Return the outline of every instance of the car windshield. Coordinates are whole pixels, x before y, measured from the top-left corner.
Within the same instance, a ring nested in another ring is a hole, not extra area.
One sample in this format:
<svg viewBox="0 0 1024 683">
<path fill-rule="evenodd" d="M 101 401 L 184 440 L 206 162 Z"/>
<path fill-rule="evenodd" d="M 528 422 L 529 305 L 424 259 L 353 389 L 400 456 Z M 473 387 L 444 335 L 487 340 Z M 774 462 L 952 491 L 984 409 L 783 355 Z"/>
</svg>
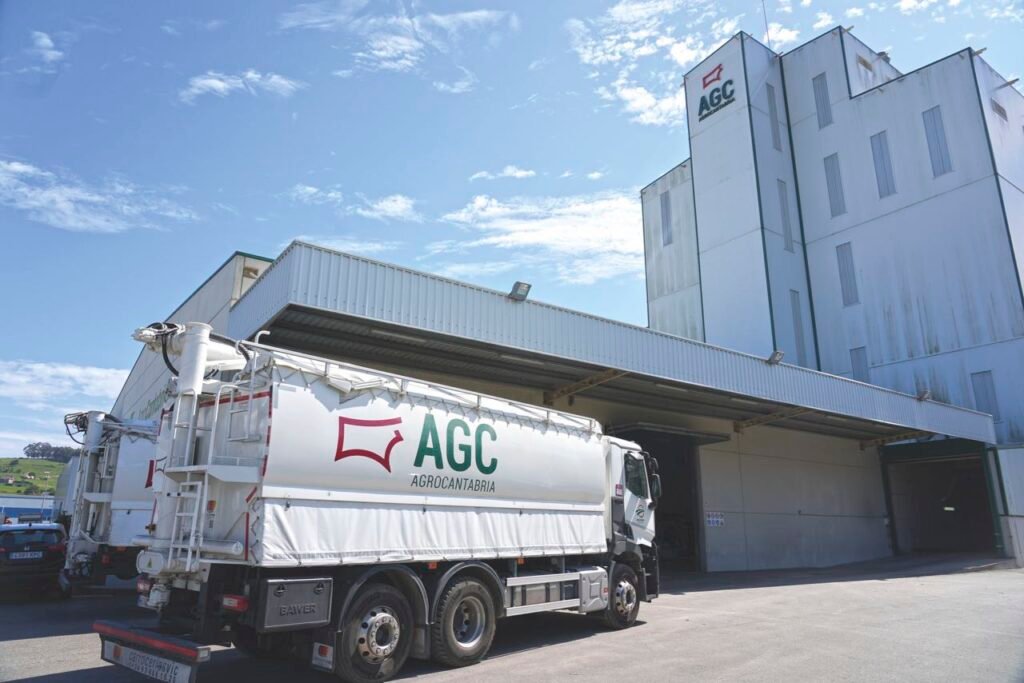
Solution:
<svg viewBox="0 0 1024 683">
<path fill-rule="evenodd" d="M 27 529 L 23 530 L 11 530 L 0 533 L 0 546 L 9 549 L 18 547 L 29 544 L 44 544 L 51 545 L 60 543 L 61 539 L 61 534 L 58 530 L 35 529 Z"/>
</svg>

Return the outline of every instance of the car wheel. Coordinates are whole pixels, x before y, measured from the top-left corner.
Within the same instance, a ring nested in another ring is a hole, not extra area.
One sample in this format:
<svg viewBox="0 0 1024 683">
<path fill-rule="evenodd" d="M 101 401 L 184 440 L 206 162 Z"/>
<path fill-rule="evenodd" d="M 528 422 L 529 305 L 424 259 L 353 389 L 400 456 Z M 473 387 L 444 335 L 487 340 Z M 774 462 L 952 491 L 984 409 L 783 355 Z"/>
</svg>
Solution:
<svg viewBox="0 0 1024 683">
<path fill-rule="evenodd" d="M 350 683 L 369 683 L 389 680 L 398 673 L 408 657 L 411 650 L 414 634 L 414 624 L 412 610 L 407 599 L 400 591 L 389 585 L 371 583 L 363 586 L 344 617 L 343 628 L 339 641 L 336 670 L 341 679 Z"/>
<path fill-rule="evenodd" d="M 616 563 L 612 573 L 609 598 L 609 602 L 604 614 L 604 624 L 611 629 L 624 629 L 633 625 L 638 615 L 640 605 L 637 577 L 633 569 L 626 564 Z"/>
<path fill-rule="evenodd" d="M 485 657 L 492 644 L 496 628 L 496 611 L 490 591 L 479 580 L 468 578 L 452 582 L 445 590 L 438 605 L 438 619 L 432 626 L 433 658 L 440 663 L 454 668 L 475 664 Z"/>
</svg>

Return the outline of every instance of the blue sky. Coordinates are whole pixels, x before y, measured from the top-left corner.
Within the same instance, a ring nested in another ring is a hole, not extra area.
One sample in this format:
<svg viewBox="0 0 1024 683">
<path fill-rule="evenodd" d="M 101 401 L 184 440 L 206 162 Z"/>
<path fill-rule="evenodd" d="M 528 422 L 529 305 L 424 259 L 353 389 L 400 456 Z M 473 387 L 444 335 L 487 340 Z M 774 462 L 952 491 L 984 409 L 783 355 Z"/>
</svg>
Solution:
<svg viewBox="0 0 1024 683">
<path fill-rule="evenodd" d="M 31 440 L 63 442 L 60 415 L 71 410 L 109 407 L 139 349 L 128 337 L 134 328 L 165 316 L 235 249 L 273 257 L 295 237 L 505 290 L 517 278 L 534 283 L 533 298 L 645 325 L 639 189 L 688 156 L 681 79 L 686 70 L 738 29 L 764 39 L 767 23 L 774 48 L 785 51 L 840 23 L 908 71 L 969 45 L 988 48 L 985 58 L 1008 78 L 1024 72 L 1024 0 L 894 0 L 888 2 L 785 0 L 752 1 L 626 0 L 619 2 L 351 2 L 312 3 L 7 2 L 0 5 L 0 223 L 4 246 L 0 271 L 0 456 L 17 454 Z"/>
</svg>

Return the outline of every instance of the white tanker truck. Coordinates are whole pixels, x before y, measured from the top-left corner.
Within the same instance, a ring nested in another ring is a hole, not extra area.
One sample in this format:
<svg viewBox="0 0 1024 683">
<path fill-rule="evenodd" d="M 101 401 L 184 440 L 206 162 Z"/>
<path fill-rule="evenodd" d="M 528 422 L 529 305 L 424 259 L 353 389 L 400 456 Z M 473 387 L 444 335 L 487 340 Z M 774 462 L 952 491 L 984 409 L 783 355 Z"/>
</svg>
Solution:
<svg viewBox="0 0 1024 683">
<path fill-rule="evenodd" d="M 138 536 L 139 604 L 159 612 L 159 627 L 151 630 L 110 622 L 96 622 L 104 659 L 163 681 L 191 682 L 214 644 L 231 643 L 252 656 L 291 656 L 348 681 L 384 681 L 397 674 L 408 657 L 431 658 L 447 666 L 469 666 L 486 656 L 500 618 L 552 610 L 569 610 L 600 617 L 610 628 L 629 628 L 636 619 L 640 602 L 657 597 L 659 575 L 653 512 L 661 487 L 654 462 L 634 443 L 602 435 L 600 425 L 591 419 L 263 345 L 257 342 L 234 342 L 211 334 L 209 325 L 190 323 L 184 326 L 160 324 L 137 330 L 135 337 L 161 353 L 177 379 L 174 401 L 164 411 L 157 444 L 157 504 L 147 534 Z"/>
<path fill-rule="evenodd" d="M 136 576 L 136 557 L 140 549 L 132 544 L 133 537 L 143 533 L 151 517 L 154 499 L 152 488 L 152 468 L 158 424 L 154 421 L 121 420 L 112 415 L 97 411 L 68 414 L 64 420 L 68 435 L 82 445 L 80 453 L 69 465 L 62 511 L 69 529 L 65 568 L 60 577 L 61 590 L 67 595 L 75 584 L 103 584 L 109 575 L 130 580 Z"/>
</svg>

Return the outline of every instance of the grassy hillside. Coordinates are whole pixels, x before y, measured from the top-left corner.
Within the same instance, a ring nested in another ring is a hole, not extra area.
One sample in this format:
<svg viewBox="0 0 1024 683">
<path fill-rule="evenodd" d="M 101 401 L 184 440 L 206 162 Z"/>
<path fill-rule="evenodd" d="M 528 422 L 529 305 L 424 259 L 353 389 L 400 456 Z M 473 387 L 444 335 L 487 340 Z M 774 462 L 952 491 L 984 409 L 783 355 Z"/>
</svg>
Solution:
<svg viewBox="0 0 1024 683">
<path fill-rule="evenodd" d="M 67 465 L 63 463 L 38 459 L 20 458 L 0 458 L 0 494 L 29 494 L 54 493 L 59 475 Z M 13 477 L 15 481 L 12 485 L 6 483 L 7 477 Z M 27 477 L 31 472 L 33 479 Z"/>
</svg>

